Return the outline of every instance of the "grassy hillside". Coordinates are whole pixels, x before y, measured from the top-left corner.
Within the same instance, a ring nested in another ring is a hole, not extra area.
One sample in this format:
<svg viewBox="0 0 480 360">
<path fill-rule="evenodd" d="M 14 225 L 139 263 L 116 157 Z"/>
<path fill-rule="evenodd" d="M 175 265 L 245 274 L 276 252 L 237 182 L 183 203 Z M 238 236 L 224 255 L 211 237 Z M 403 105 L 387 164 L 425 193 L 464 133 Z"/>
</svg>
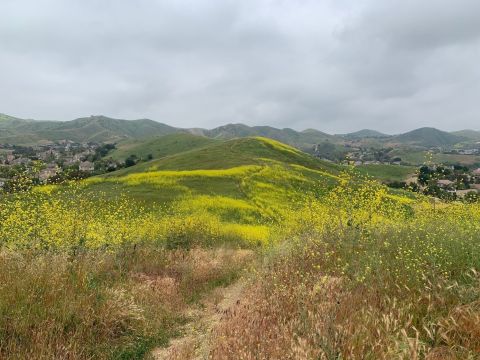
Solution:
<svg viewBox="0 0 480 360">
<path fill-rule="evenodd" d="M 102 116 L 94 116 L 68 121 L 41 121 L 14 119 L 4 116 L 4 120 L 0 120 L 0 129 L 2 129 L 0 136 L 0 143 L 27 144 L 34 144 L 46 141 L 52 141 L 65 139 L 77 142 L 113 142 L 129 138 L 137 139 L 154 136 L 159 136 L 173 133 L 178 131 L 176 128 L 147 119 L 137 120 L 126 120 L 114 119 Z"/>
<path fill-rule="evenodd" d="M 476 165 L 480 165 L 480 156 L 474 155 L 445 154 L 437 153 L 431 153 L 427 151 L 397 150 L 392 151 L 392 155 L 400 157 L 403 161 L 409 163 L 413 165 L 421 165 L 428 161 L 439 164 L 448 164 L 446 165 L 461 164 L 467 166 Z"/>
<path fill-rule="evenodd" d="M 466 140 L 466 138 L 446 132 L 433 128 L 424 127 L 424 128 L 417 129 L 403 134 L 392 137 L 387 141 L 391 143 L 407 144 L 420 146 L 425 147 L 442 147 L 451 146 Z"/>
<path fill-rule="evenodd" d="M 382 138 L 389 137 L 389 135 L 387 135 L 378 131 L 369 129 L 363 129 L 358 131 L 346 134 L 340 135 L 338 136 L 341 136 L 345 138 L 353 139 L 370 138 Z"/>
<path fill-rule="evenodd" d="M 261 193 L 262 200 L 258 197 L 256 204 L 262 203 L 262 207 L 282 207 L 284 202 L 288 203 L 292 199 L 304 196 L 301 191 L 314 191 L 315 182 L 332 185 L 335 181 L 336 176 L 341 170 L 340 166 L 319 160 L 292 147 L 267 138 L 242 138 L 225 141 L 215 141 L 207 145 L 136 165 L 89 180 L 93 190 L 111 193 L 127 190 L 131 196 L 148 202 L 157 201 L 168 203 L 183 197 L 194 197 L 199 195 L 228 197 L 250 201 L 255 196 L 251 191 Z M 284 190 L 271 193 L 274 185 Z M 277 199 L 269 205 L 266 198 Z M 169 136 L 170 140 L 179 138 Z"/>
<path fill-rule="evenodd" d="M 311 149 L 316 144 L 326 141 L 335 142 L 333 143 L 341 142 L 341 139 L 335 136 L 313 129 L 308 129 L 300 132 L 288 128 L 280 129 L 268 126 L 255 126 L 251 127 L 243 124 L 229 124 L 210 130 L 205 130 L 201 131 L 202 134 L 209 137 L 221 139 L 230 139 L 244 137 L 253 137 L 257 136 L 270 138 L 294 146 L 303 150 Z M 193 129 L 194 133 L 198 133 L 198 129 Z"/>
<path fill-rule="evenodd" d="M 176 134 L 167 135 L 146 140 L 126 140 L 117 144 L 117 149 L 108 155 L 114 159 L 119 160 L 123 160 L 131 155 L 136 155 L 138 158 L 145 159 L 150 155 L 155 159 L 191 150 L 218 142 L 212 139 L 201 136 L 197 136 L 187 133 L 174 133 Z"/>
<path fill-rule="evenodd" d="M 472 140 L 476 141 L 480 141 L 480 131 L 479 131 L 467 129 L 465 130 L 463 130 L 452 132 L 453 135 L 459 136 Z"/>
<path fill-rule="evenodd" d="M 378 182 L 344 172 L 342 167 L 322 162 L 292 147 L 270 139 L 255 137 L 219 141 L 178 152 L 110 174 L 63 185 L 45 185 L 3 197 L 0 213 L 0 349 L 1 359 L 122 359 L 165 358 L 186 360 L 207 357 L 213 359 L 316 359 L 331 358 L 354 359 L 443 359 L 475 359 L 480 347 L 479 294 L 480 208 L 478 203 L 438 203 L 419 195 L 411 198 L 392 193 Z M 384 167 L 380 175 L 401 176 Z M 169 137 L 175 149 L 183 149 Z"/>
<path fill-rule="evenodd" d="M 384 182 L 403 181 L 410 177 L 410 175 L 414 174 L 417 169 L 415 166 L 389 165 L 363 165 L 355 168 L 362 174 L 367 175 Z"/>
</svg>

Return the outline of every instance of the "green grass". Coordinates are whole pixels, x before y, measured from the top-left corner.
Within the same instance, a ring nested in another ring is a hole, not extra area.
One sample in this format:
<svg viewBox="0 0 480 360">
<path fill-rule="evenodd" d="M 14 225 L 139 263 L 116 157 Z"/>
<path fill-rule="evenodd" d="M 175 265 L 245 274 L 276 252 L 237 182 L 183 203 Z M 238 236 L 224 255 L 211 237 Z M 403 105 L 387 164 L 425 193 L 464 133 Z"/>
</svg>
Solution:
<svg viewBox="0 0 480 360">
<path fill-rule="evenodd" d="M 135 166 L 111 173 L 106 176 L 116 176 L 147 171 L 162 170 L 185 170 L 208 169 L 225 169 L 243 165 L 260 164 L 266 163 L 264 159 L 278 161 L 284 163 L 293 163 L 316 169 L 322 168 L 328 171 L 338 172 L 341 167 L 327 162 L 320 161 L 313 157 L 294 148 L 276 141 L 265 138 L 256 137 L 254 138 L 245 138 L 230 140 L 222 142 L 216 142 L 210 145 L 200 148 L 182 152 L 145 163 L 142 163 Z"/>
<path fill-rule="evenodd" d="M 480 165 L 480 156 L 470 155 L 443 154 L 437 153 L 431 154 L 427 151 L 417 151 L 397 150 L 392 153 L 396 156 L 400 156 L 403 162 L 409 163 L 413 165 L 421 165 L 428 161 L 432 161 L 438 164 L 449 164 L 447 165 L 459 164 L 467 166 Z"/>
<path fill-rule="evenodd" d="M 176 134 L 172 134 L 145 140 L 126 140 L 117 144 L 117 149 L 112 152 L 109 156 L 116 160 L 124 160 L 131 155 L 135 155 L 141 159 L 146 159 L 151 154 L 155 160 L 156 159 L 199 148 L 211 144 L 215 143 L 218 141 L 205 137 L 192 135 L 187 133 L 180 133 Z"/>
<path fill-rule="evenodd" d="M 342 170 L 341 166 L 319 160 L 294 148 L 266 138 L 243 138 L 225 141 L 213 141 L 208 145 L 167 156 L 91 179 L 88 191 L 108 193 L 114 198 L 116 193 L 127 192 L 132 198 L 152 204 L 169 204 L 180 199 L 204 195 L 229 197 L 235 199 L 254 198 L 257 193 L 267 194 L 272 191 L 268 186 L 276 186 L 286 191 L 294 185 L 305 191 L 311 191 L 320 184 L 328 183 L 331 187 L 336 181 L 336 175 Z M 172 147 L 172 152 L 189 147 L 184 144 L 180 144 L 180 140 L 198 140 L 198 136 L 184 135 L 167 136 L 168 142 L 177 145 Z M 281 201 L 289 201 L 286 196 Z"/>
<path fill-rule="evenodd" d="M 400 181 L 404 181 L 411 175 L 415 173 L 416 167 L 412 166 L 392 165 L 364 165 L 356 167 L 356 168 L 361 174 L 370 176 L 381 181 L 385 182 Z"/>
</svg>

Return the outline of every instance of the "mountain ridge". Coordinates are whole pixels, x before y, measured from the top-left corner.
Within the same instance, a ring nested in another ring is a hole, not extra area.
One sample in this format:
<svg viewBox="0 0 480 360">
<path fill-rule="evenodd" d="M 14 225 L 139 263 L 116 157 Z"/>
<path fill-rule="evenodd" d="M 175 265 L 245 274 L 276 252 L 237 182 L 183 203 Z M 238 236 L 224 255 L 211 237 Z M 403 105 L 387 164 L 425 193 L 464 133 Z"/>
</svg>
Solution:
<svg viewBox="0 0 480 360">
<path fill-rule="evenodd" d="M 306 151 L 312 151 L 315 145 L 322 143 L 331 143 L 337 145 L 342 145 L 349 141 L 355 141 L 361 146 L 371 143 L 382 144 L 399 144 L 425 147 L 450 146 L 467 141 L 480 140 L 480 131 L 470 130 L 463 130 L 452 132 L 447 132 L 431 127 L 424 127 L 400 134 L 394 135 L 388 135 L 372 129 L 364 129 L 350 133 L 333 135 L 311 128 L 300 131 L 289 128 L 278 128 L 271 126 L 251 126 L 239 123 L 222 125 L 211 129 L 197 128 L 179 128 L 149 119 L 128 120 L 111 118 L 103 115 L 95 115 L 64 121 L 23 119 L 0 113 L 0 143 L 23 145 L 62 140 L 70 140 L 78 142 L 116 142 L 128 140 L 138 140 L 178 133 L 188 133 L 209 138 L 224 140 L 238 138 L 259 136 L 273 139 L 296 147 Z"/>
</svg>

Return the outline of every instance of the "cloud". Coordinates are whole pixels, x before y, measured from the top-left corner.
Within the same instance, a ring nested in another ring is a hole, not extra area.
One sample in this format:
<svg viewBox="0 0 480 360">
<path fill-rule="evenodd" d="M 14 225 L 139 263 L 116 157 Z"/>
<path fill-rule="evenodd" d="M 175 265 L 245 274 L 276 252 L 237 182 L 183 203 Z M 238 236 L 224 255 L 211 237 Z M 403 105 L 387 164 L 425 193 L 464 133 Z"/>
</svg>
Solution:
<svg viewBox="0 0 480 360">
<path fill-rule="evenodd" d="M 91 114 L 102 114 L 122 118 L 150 118 L 178 126 L 212 127 L 231 122 L 318 129 L 333 132 L 343 132 L 368 127 L 394 133 L 420 126 L 434 126 L 445 129 L 478 128 L 477 103 L 480 86 L 477 62 L 480 49 L 480 3 L 473 0 L 376 1 L 370 0 L 245 0 L 241 1 L 187 0 L 105 0 L 2 0 L 0 7 L 0 111 L 21 117 L 64 120 Z"/>
</svg>

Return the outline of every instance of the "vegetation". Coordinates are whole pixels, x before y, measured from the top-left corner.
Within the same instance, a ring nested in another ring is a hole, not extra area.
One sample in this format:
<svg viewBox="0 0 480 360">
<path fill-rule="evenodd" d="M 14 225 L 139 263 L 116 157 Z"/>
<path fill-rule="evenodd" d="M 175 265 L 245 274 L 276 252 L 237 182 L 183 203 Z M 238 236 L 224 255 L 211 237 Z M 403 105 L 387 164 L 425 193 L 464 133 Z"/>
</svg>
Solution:
<svg viewBox="0 0 480 360">
<path fill-rule="evenodd" d="M 245 359 L 270 358 L 295 359 L 476 359 L 480 351 L 480 314 L 479 310 L 480 290 L 479 259 L 477 255 L 480 249 L 478 241 L 480 212 L 478 205 L 453 205 L 435 209 L 427 202 L 420 201 L 408 207 L 387 198 L 385 189 L 373 183 L 365 183 L 360 186 L 348 178 L 324 200 L 312 202 L 289 228 L 295 232 L 288 234 L 288 247 L 275 254 L 252 283 L 241 306 L 232 311 L 217 330 L 212 343 L 212 359 L 232 358 L 239 353 Z"/>
<path fill-rule="evenodd" d="M 243 278 L 247 285 L 241 296 L 207 333 L 187 343 L 190 352 L 172 352 L 170 358 L 194 358 L 201 347 L 212 358 L 352 359 L 429 358 L 475 359 L 480 350 L 480 257 L 480 203 L 442 203 L 422 195 L 406 196 L 350 169 L 318 160 L 292 147 L 270 139 L 256 137 L 228 140 L 177 152 L 104 175 L 66 184 L 31 187 L 19 180 L 18 191 L 2 196 L 0 206 L 0 358 L 138 359 L 150 356 L 154 348 L 167 346 L 172 338 L 184 336 L 186 326 L 212 302 L 216 303 L 216 291 Z"/>
<path fill-rule="evenodd" d="M 363 165 L 356 167 L 361 174 L 373 177 L 383 182 L 390 183 L 396 181 L 400 182 L 405 181 L 411 176 L 416 173 L 416 168 L 412 166 L 392 165 Z"/>
<path fill-rule="evenodd" d="M 216 141 L 205 137 L 192 135 L 187 133 L 178 133 L 159 137 L 158 137 L 144 141 L 140 140 L 133 140 L 123 141 L 117 144 L 117 149 L 113 152 L 109 154 L 114 160 L 122 160 L 134 154 L 139 159 L 147 160 L 156 159 L 199 148 L 216 142 Z M 149 154 L 152 157 L 149 159 Z"/>
</svg>

